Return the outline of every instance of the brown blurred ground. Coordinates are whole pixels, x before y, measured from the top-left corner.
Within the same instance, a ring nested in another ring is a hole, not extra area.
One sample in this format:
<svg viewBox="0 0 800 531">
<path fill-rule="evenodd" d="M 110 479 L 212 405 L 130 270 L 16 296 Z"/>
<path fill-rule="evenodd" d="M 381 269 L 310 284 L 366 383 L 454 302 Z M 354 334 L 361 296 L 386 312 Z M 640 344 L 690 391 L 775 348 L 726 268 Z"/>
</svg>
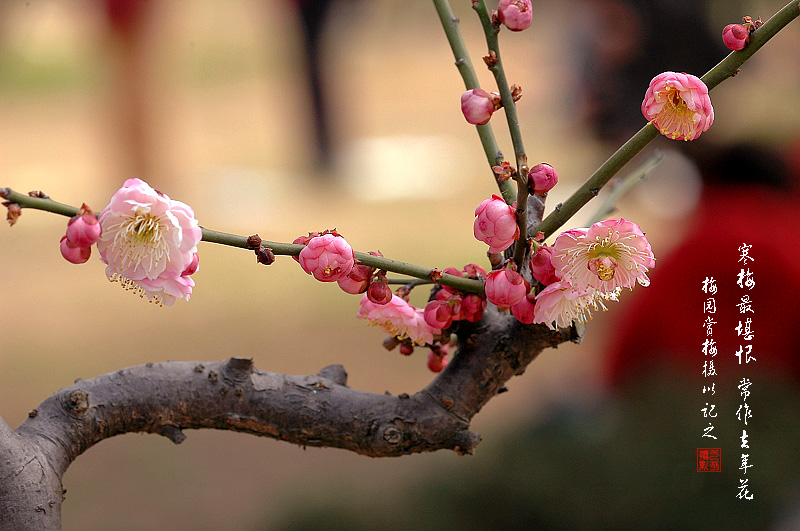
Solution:
<svg viewBox="0 0 800 531">
<path fill-rule="evenodd" d="M 470 234 L 474 206 L 494 191 L 474 130 L 463 122 L 456 102 L 463 88 L 430 2 L 375 1 L 347 4 L 333 14 L 329 28 L 327 69 L 338 160 L 323 182 L 311 178 L 307 96 L 297 64 L 300 52 L 296 22 L 282 2 L 178 0 L 156 4 L 145 35 L 150 58 L 144 83 L 151 185 L 193 206 L 203 226 L 285 242 L 311 230 L 337 227 L 358 250 L 380 249 L 386 256 L 440 268 L 483 260 L 485 247 Z M 65 263 L 57 249 L 67 219 L 42 212 L 26 211 L 14 229 L 0 228 L 3 339 L 0 348 L 0 414 L 14 428 L 44 397 L 75 380 L 150 361 L 219 359 L 231 355 L 252 356 L 260 370 L 310 374 L 333 362 L 346 366 L 351 387 L 376 392 L 414 392 L 431 380 L 421 350 L 410 359 L 381 349 L 382 333 L 354 318 L 358 299 L 310 280 L 291 259 L 283 258 L 266 270 L 247 252 L 203 243 L 193 299 L 170 308 L 155 308 L 106 281 L 97 257 L 80 267 Z M 445 453 L 388 460 L 368 459 L 337 450 L 303 449 L 265 439 L 231 433 L 191 432 L 180 447 L 160 437 L 129 435 L 103 442 L 77 460 L 66 475 L 65 529 L 236 529 L 270 521 L 284 492 L 300 488 L 306 496 L 370 481 L 389 498 L 398 481 L 444 461 L 467 467 L 482 456 L 461 458 Z M 115 141 L 108 40 L 98 5 L 90 0 L 74 1 L 4 1 L 0 15 L 0 184 L 22 191 L 41 189 L 58 201 L 101 209 L 121 181 L 121 148 Z M 582 132 L 566 32 L 582 3 L 568 2 L 538 7 L 535 31 L 503 36 L 504 58 L 511 80 L 526 90 L 519 108 L 530 157 L 557 166 L 562 182 L 548 200 L 551 206 L 564 198 L 609 154 Z M 800 77 L 795 52 L 800 32 L 794 26 L 771 42 L 736 78 L 713 92 L 717 120 L 708 135 L 722 141 L 770 135 L 777 140 L 797 136 L 800 110 L 796 104 Z M 614 309 L 592 322 L 586 344 L 546 352 L 478 416 L 473 425 L 489 447 L 495 435 L 578 389 L 593 392 L 604 334 L 613 325 Z M 681 236 L 681 219 L 631 198 L 622 205 L 622 213 L 644 227 L 658 256 Z M 484 46 L 468 6 L 456 6 L 477 67 Z M 778 1 L 742 12 L 765 17 L 782 5 Z M 492 121 L 502 146 L 510 153 L 504 123 Z M 478 67 L 483 86 L 491 86 L 489 73 Z M 419 200 L 406 190 L 424 191 Z"/>
</svg>

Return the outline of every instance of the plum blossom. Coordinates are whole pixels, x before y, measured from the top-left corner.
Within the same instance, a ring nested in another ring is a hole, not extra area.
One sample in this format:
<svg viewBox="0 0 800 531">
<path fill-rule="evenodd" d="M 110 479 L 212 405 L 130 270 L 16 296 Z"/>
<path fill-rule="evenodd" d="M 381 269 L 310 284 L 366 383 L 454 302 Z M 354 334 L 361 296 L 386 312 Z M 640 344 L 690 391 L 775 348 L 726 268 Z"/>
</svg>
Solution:
<svg viewBox="0 0 800 531">
<path fill-rule="evenodd" d="M 191 207 L 155 190 L 141 179 L 127 179 L 120 190 L 114 193 L 109 204 L 99 215 L 99 221 L 102 231 L 97 247 L 102 261 L 107 264 L 106 273 L 110 280 L 118 282 L 125 288 L 136 292 L 159 304 L 172 305 L 177 298 L 189 299 L 195 282 L 189 277 L 197 268 L 196 260 L 197 246 L 203 235 Z"/>
<path fill-rule="evenodd" d="M 534 316 L 533 322 L 546 324 L 552 330 L 571 326 L 573 321 L 584 322 L 590 317 L 592 307 L 596 307 L 596 291 L 590 287 L 583 290 L 576 290 L 568 281 L 559 281 L 549 285 L 535 297 Z"/>
<path fill-rule="evenodd" d="M 301 251 L 298 257 L 301 266 L 305 272 L 312 275 L 318 280 L 324 282 L 334 282 L 348 275 L 354 265 L 354 254 L 352 248 L 346 240 L 334 231 L 327 231 L 320 236 L 312 237 Z"/>
<path fill-rule="evenodd" d="M 508 269 L 494 270 L 486 276 L 485 291 L 488 301 L 494 304 L 501 309 L 507 309 L 519 303 L 526 295 L 530 289 L 529 285 L 521 275 L 515 271 Z"/>
<path fill-rule="evenodd" d="M 425 320 L 422 309 L 415 308 L 399 296 L 393 295 L 391 301 L 383 305 L 377 305 L 371 302 L 365 293 L 360 302 L 360 307 L 357 317 L 368 319 L 371 324 L 382 327 L 387 333 L 402 340 L 407 339 L 418 345 L 433 344 L 433 336 L 441 333 L 441 329 L 432 328 Z"/>
<path fill-rule="evenodd" d="M 500 0 L 498 4 L 498 17 L 501 23 L 513 31 L 521 31 L 527 28 L 531 25 L 533 14 L 532 4 L 530 0 Z"/>
<path fill-rule="evenodd" d="M 714 119 L 714 112 L 706 85 L 694 75 L 674 72 L 664 72 L 651 80 L 641 107 L 644 117 L 664 135 L 674 140 L 694 140 L 710 128 Z"/>
<path fill-rule="evenodd" d="M 484 200 L 475 210 L 474 235 L 478 240 L 482 241 L 490 246 L 489 253 L 499 253 L 505 250 L 519 237 L 520 233 L 515 212 L 515 204 L 511 207 L 499 196 L 495 194 L 489 199 Z"/>
<path fill-rule="evenodd" d="M 467 122 L 473 125 L 484 125 L 489 121 L 493 113 L 497 107 L 493 95 L 479 88 L 464 91 L 461 97 L 461 109 Z M 496 100 L 499 101 L 499 95 Z"/>
<path fill-rule="evenodd" d="M 723 29 L 722 36 L 725 46 L 734 51 L 742 50 L 749 41 L 750 39 L 750 35 L 748 30 L 743 24 L 730 24 Z"/>
<path fill-rule="evenodd" d="M 643 286 L 650 285 L 646 272 L 655 265 L 655 258 L 645 235 L 635 223 L 620 218 L 607 220 L 596 223 L 589 229 L 577 229 L 565 232 L 559 235 L 554 244 L 553 263 L 555 267 L 555 274 L 581 292 L 590 287 L 602 293 L 614 292 L 618 288 L 632 288 L 637 282 Z"/>
</svg>

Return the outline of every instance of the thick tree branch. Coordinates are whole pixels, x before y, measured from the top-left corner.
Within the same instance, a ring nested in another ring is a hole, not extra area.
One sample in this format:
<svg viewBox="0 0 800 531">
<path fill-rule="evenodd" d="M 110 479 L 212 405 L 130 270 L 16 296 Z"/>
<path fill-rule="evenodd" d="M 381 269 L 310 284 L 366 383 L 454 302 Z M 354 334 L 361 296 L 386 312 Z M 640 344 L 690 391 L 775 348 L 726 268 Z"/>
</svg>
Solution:
<svg viewBox="0 0 800 531">
<path fill-rule="evenodd" d="M 490 306 L 481 322 L 460 328 L 460 348 L 449 365 L 431 384 L 417 394 L 393 396 L 358 391 L 346 387 L 346 374 L 340 366 L 330 366 L 311 376 L 284 375 L 256 370 L 251 359 L 237 358 L 213 362 L 162 362 L 136 366 L 75 383 L 46 399 L 13 433 L 5 424 L 0 425 L 0 527 L 18 529 L 58 529 L 62 492 L 61 479 L 70 464 L 83 452 L 106 438 L 125 433 L 143 432 L 160 434 L 179 444 L 186 438 L 182 430 L 208 428 L 238 431 L 283 440 L 304 446 L 338 447 L 373 457 L 388 457 L 450 448 L 462 454 L 471 453 L 481 438 L 468 428 L 472 417 L 493 397 L 500 392 L 511 377 L 520 373 L 546 347 L 577 338 L 573 330 L 551 331 L 542 325 L 526 326 Z"/>
</svg>

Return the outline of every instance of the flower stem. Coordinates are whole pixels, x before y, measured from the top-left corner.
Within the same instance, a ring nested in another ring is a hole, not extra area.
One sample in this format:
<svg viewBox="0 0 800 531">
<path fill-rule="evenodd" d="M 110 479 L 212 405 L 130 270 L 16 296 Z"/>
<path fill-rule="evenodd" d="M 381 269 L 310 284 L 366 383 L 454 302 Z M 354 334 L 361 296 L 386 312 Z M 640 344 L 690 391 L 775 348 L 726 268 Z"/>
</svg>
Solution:
<svg viewBox="0 0 800 531">
<path fill-rule="evenodd" d="M 493 73 L 501 98 L 508 125 L 516 160 L 517 200 L 516 213 L 520 236 L 515 245 L 514 258 L 518 268 L 522 268 L 525 254 L 528 247 L 527 240 L 527 223 L 528 173 L 527 157 L 524 146 L 514 99 L 505 74 L 500 53 L 498 36 L 499 28 L 494 27 L 484 0 L 475 0 L 472 6 L 480 19 L 486 38 L 487 46 L 490 51 L 491 59 L 489 70 Z"/>
<path fill-rule="evenodd" d="M 581 208 L 593 198 L 602 187 L 606 185 L 615 174 L 650 142 L 658 136 L 658 130 L 651 124 L 647 124 L 635 134 L 593 173 L 586 182 L 563 203 L 558 205 L 541 223 L 538 230 L 548 237 L 561 227 Z M 800 15 L 800 4 L 794 0 L 780 10 L 751 35 L 751 40 L 742 51 L 734 51 L 727 56 L 701 78 L 710 90 L 737 73 L 739 67 L 769 40 L 790 22 Z"/>
<path fill-rule="evenodd" d="M 459 26 L 459 19 L 455 17 L 448 0 L 432 0 L 439 16 L 442 26 L 455 59 L 455 64 L 462 78 L 467 89 L 479 88 L 480 84 L 466 48 Z M 490 168 L 501 164 L 503 160 L 503 155 L 498 146 L 491 125 L 487 123 L 476 127 L 482 145 Z M 516 192 L 509 182 L 498 180 L 496 175 L 492 170 L 492 175 L 505 201 L 510 204 L 515 200 Z"/>
<path fill-rule="evenodd" d="M 360 264 L 425 280 L 431 280 L 431 273 L 435 270 L 399 261 L 355 251 L 354 256 Z M 247 237 L 203 228 L 203 241 L 232 246 L 246 249 L 250 249 L 247 243 Z M 437 282 L 468 292 L 483 293 L 483 281 L 458 277 L 444 273 Z M 284 255 L 297 256 L 304 246 L 300 244 L 291 244 L 262 240 L 262 247 L 268 248 L 276 255 Z"/>
</svg>

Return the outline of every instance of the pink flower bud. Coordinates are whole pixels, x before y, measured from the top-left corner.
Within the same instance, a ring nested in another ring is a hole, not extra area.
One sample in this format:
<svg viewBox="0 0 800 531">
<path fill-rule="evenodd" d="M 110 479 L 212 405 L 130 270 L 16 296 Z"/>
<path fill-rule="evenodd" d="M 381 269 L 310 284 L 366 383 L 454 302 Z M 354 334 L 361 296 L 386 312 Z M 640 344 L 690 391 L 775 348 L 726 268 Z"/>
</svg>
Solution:
<svg viewBox="0 0 800 531">
<path fill-rule="evenodd" d="M 490 199 L 484 200 L 475 211 L 476 219 L 474 223 L 474 235 L 477 239 L 486 243 L 490 246 L 489 253 L 500 253 L 506 249 L 518 238 L 520 234 L 514 207 L 510 206 L 498 195 L 493 195 Z"/>
<path fill-rule="evenodd" d="M 722 36 L 725 46 L 734 51 L 742 50 L 749 41 L 749 32 L 745 26 L 741 24 L 731 24 L 726 26 L 723 30 Z"/>
<path fill-rule="evenodd" d="M 399 351 L 402 355 L 406 356 L 410 356 L 413 352 L 414 350 L 414 346 L 412 342 L 408 341 L 405 341 L 400 344 L 400 348 Z"/>
<path fill-rule="evenodd" d="M 384 305 L 389 303 L 393 297 L 393 293 L 386 280 L 385 276 L 381 276 L 377 279 L 370 283 L 366 292 L 368 300 L 378 305 Z"/>
<path fill-rule="evenodd" d="M 303 270 L 312 275 L 318 280 L 324 282 L 332 282 L 344 277 L 350 272 L 354 265 L 354 256 L 352 248 L 341 236 L 331 233 L 327 233 L 322 235 L 311 238 L 305 248 L 300 252 L 298 260 Z"/>
<path fill-rule="evenodd" d="M 532 254 L 530 261 L 530 267 L 532 275 L 539 282 L 546 286 L 560 279 L 555 273 L 555 268 L 552 262 L 553 248 L 546 245 L 542 245 Z"/>
<path fill-rule="evenodd" d="M 498 18 L 507 28 L 513 31 L 521 31 L 527 28 L 531 25 L 533 14 L 532 4 L 530 0 L 500 0 L 498 4 Z"/>
<path fill-rule="evenodd" d="M 426 323 L 434 328 L 445 329 L 451 325 L 453 320 L 453 307 L 448 301 L 438 300 L 432 300 L 426 306 L 423 315 Z"/>
<path fill-rule="evenodd" d="M 198 253 L 194 253 L 192 260 L 186 268 L 181 274 L 181 276 L 189 276 L 194 274 L 199 268 L 199 257 Z"/>
<path fill-rule="evenodd" d="M 530 289 L 528 284 L 520 274 L 509 269 L 494 270 L 486 277 L 485 290 L 488 301 L 494 304 L 501 309 L 507 309 L 519 303 L 526 295 Z"/>
<path fill-rule="evenodd" d="M 433 348 L 430 352 L 429 351 L 427 365 L 430 371 L 436 373 L 441 372 L 448 363 L 448 359 L 446 351 L 443 346 L 438 352 L 434 352 Z"/>
<path fill-rule="evenodd" d="M 72 246 L 79 247 L 90 247 L 97 242 L 101 234 L 101 227 L 95 214 L 84 204 L 76 215 L 69 220 L 67 229 L 66 236 Z"/>
<path fill-rule="evenodd" d="M 362 264 L 355 264 L 349 273 L 344 277 L 340 278 L 337 282 L 340 288 L 344 291 L 351 294 L 360 294 L 366 292 L 370 282 L 370 280 L 374 272 L 374 268 L 369 267 Z"/>
<path fill-rule="evenodd" d="M 495 104 L 491 95 L 487 92 L 479 88 L 469 90 L 464 92 L 461 97 L 461 109 L 468 123 L 475 125 L 482 125 L 487 123 L 495 110 Z"/>
<path fill-rule="evenodd" d="M 532 324 L 535 319 L 535 295 L 531 293 L 527 295 L 517 304 L 511 307 L 511 312 L 513 316 L 523 324 Z"/>
<path fill-rule="evenodd" d="M 486 298 L 476 294 L 467 294 L 462 298 L 461 311 L 461 318 L 470 322 L 477 322 L 481 320 L 487 303 Z"/>
<path fill-rule="evenodd" d="M 72 246 L 69 241 L 66 235 L 62 237 L 60 244 L 60 250 L 63 257 L 68 261 L 74 264 L 81 264 L 86 262 L 90 258 L 91 252 L 91 247 L 82 247 Z"/>
<path fill-rule="evenodd" d="M 528 185 L 530 193 L 542 195 L 552 189 L 558 183 L 558 177 L 557 173 L 553 167 L 545 163 L 540 163 L 531 168 L 528 174 Z"/>
</svg>

